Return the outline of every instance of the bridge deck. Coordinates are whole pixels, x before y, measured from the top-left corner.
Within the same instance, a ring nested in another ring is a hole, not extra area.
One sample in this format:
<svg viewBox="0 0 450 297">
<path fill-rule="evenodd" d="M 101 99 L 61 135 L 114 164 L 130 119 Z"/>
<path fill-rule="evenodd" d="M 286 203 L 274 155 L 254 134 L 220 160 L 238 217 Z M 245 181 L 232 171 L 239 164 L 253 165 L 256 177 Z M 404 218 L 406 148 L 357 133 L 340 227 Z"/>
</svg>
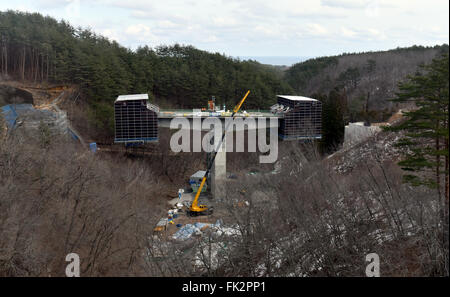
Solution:
<svg viewBox="0 0 450 297">
<path fill-rule="evenodd" d="M 232 112 L 213 112 L 209 111 L 195 112 L 192 110 L 165 110 L 158 113 L 158 118 L 166 118 L 171 119 L 169 118 L 184 117 L 191 118 L 195 116 L 200 117 L 213 117 L 224 118 L 231 117 Z M 283 118 L 284 114 L 274 114 L 269 111 L 248 111 L 245 113 L 240 112 L 235 115 L 237 117 L 255 117 L 278 118 Z"/>
</svg>

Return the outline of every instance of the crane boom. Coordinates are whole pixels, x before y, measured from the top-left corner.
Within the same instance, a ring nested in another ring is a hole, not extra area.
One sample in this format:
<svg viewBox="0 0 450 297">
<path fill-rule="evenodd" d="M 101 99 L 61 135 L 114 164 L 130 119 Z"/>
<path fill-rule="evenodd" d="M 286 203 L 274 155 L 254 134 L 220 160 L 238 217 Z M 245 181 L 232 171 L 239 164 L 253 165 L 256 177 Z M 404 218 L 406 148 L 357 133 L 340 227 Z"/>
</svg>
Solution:
<svg viewBox="0 0 450 297">
<path fill-rule="evenodd" d="M 225 138 L 226 134 L 226 133 L 231 122 L 231 120 L 226 127 L 221 139 L 218 144 L 217 149 L 213 152 L 213 156 L 202 179 L 200 186 L 197 191 L 196 195 L 192 203 L 190 208 L 191 214 L 199 213 L 204 212 L 209 209 L 208 208 L 208 207 L 204 205 L 198 205 L 198 199 L 205 183 L 208 175 L 213 165 L 218 152 Z M 236 106 L 233 110 L 231 117 L 234 118 L 235 114 L 239 111 L 242 105 L 246 99 L 250 92 L 250 90 L 248 90 L 244 97 L 241 100 Z"/>
</svg>

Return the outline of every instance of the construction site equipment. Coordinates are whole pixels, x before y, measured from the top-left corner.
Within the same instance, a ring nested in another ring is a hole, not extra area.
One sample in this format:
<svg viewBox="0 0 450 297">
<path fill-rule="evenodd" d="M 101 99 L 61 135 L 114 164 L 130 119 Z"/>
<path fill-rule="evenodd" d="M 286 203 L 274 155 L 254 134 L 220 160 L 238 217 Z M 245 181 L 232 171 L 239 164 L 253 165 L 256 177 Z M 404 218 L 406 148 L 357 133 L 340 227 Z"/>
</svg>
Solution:
<svg viewBox="0 0 450 297">
<path fill-rule="evenodd" d="M 198 171 L 190 177 L 189 183 L 194 193 L 196 193 L 198 190 L 200 186 L 202 180 L 206 172 L 201 170 L 199 171 Z M 206 192 L 207 186 L 206 184 L 202 189 L 202 192 Z"/>
<path fill-rule="evenodd" d="M 208 107 L 209 111 L 215 111 L 215 97 L 213 96 L 211 100 L 208 101 Z"/>
<path fill-rule="evenodd" d="M 151 110 L 157 113 L 161 112 L 160 111 L 160 108 L 157 106 L 153 104 L 149 103 L 147 103 L 147 109 Z"/>
<path fill-rule="evenodd" d="M 168 218 L 162 218 L 157 224 L 155 228 L 154 227 L 154 232 L 160 232 L 166 230 L 168 222 Z"/>
<path fill-rule="evenodd" d="M 212 214 L 213 209 L 205 205 L 199 205 L 198 200 L 206 181 L 211 169 L 213 165 L 218 152 L 224 140 L 227 131 L 231 122 L 230 120 L 225 128 L 225 133 L 223 133 L 221 138 L 216 149 L 213 153 L 213 155 L 206 171 L 203 177 L 194 199 L 192 203 L 187 212 L 187 214 L 191 216 L 206 215 Z M 242 99 L 236 106 L 233 111 L 231 116 L 233 119 L 235 115 L 239 110 L 250 92 L 249 89 Z"/>
</svg>

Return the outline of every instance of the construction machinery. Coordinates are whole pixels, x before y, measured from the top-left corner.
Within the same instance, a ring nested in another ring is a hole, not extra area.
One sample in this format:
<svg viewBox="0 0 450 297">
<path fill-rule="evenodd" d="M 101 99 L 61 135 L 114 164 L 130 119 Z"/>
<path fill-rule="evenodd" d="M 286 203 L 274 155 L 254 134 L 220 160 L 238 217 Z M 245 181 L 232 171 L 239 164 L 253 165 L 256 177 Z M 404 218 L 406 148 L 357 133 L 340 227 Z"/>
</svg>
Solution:
<svg viewBox="0 0 450 297">
<path fill-rule="evenodd" d="M 201 171 L 198 171 L 190 177 L 189 183 L 191 186 L 192 191 L 195 193 L 198 191 L 199 187 L 204 176 L 206 171 L 205 171 L 199 170 Z M 206 185 L 202 188 L 202 192 L 206 192 L 207 185 L 206 187 Z"/>
<path fill-rule="evenodd" d="M 213 153 L 213 155 L 208 165 L 208 167 L 203 177 L 194 199 L 187 213 L 189 216 L 208 215 L 212 214 L 214 208 L 203 205 L 199 205 L 198 200 L 206 181 L 214 162 L 220 147 L 221 147 L 225 137 L 228 127 L 231 123 L 230 120 L 225 128 L 225 133 L 223 133 L 221 138 L 216 149 Z M 239 111 L 242 105 L 249 94 L 251 90 L 248 90 L 246 94 L 236 106 L 233 111 L 230 117 L 234 118 L 235 114 Z"/>
<path fill-rule="evenodd" d="M 210 111 L 214 111 L 216 110 L 215 103 L 215 98 L 216 97 L 212 96 L 212 99 L 208 101 L 208 110 Z"/>
</svg>

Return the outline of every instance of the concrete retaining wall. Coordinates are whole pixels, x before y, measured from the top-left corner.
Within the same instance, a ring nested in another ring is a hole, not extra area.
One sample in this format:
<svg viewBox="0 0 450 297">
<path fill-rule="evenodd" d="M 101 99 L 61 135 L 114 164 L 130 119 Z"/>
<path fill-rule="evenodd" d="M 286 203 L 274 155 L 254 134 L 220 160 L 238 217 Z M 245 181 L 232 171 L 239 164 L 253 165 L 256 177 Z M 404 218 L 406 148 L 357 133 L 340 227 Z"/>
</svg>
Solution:
<svg viewBox="0 0 450 297">
<path fill-rule="evenodd" d="M 349 125 L 345 126 L 345 130 L 343 148 L 347 148 L 365 140 L 372 136 L 381 131 L 381 128 L 378 126 L 365 126 L 363 122 L 359 122 L 355 123 L 350 123 Z"/>
</svg>

